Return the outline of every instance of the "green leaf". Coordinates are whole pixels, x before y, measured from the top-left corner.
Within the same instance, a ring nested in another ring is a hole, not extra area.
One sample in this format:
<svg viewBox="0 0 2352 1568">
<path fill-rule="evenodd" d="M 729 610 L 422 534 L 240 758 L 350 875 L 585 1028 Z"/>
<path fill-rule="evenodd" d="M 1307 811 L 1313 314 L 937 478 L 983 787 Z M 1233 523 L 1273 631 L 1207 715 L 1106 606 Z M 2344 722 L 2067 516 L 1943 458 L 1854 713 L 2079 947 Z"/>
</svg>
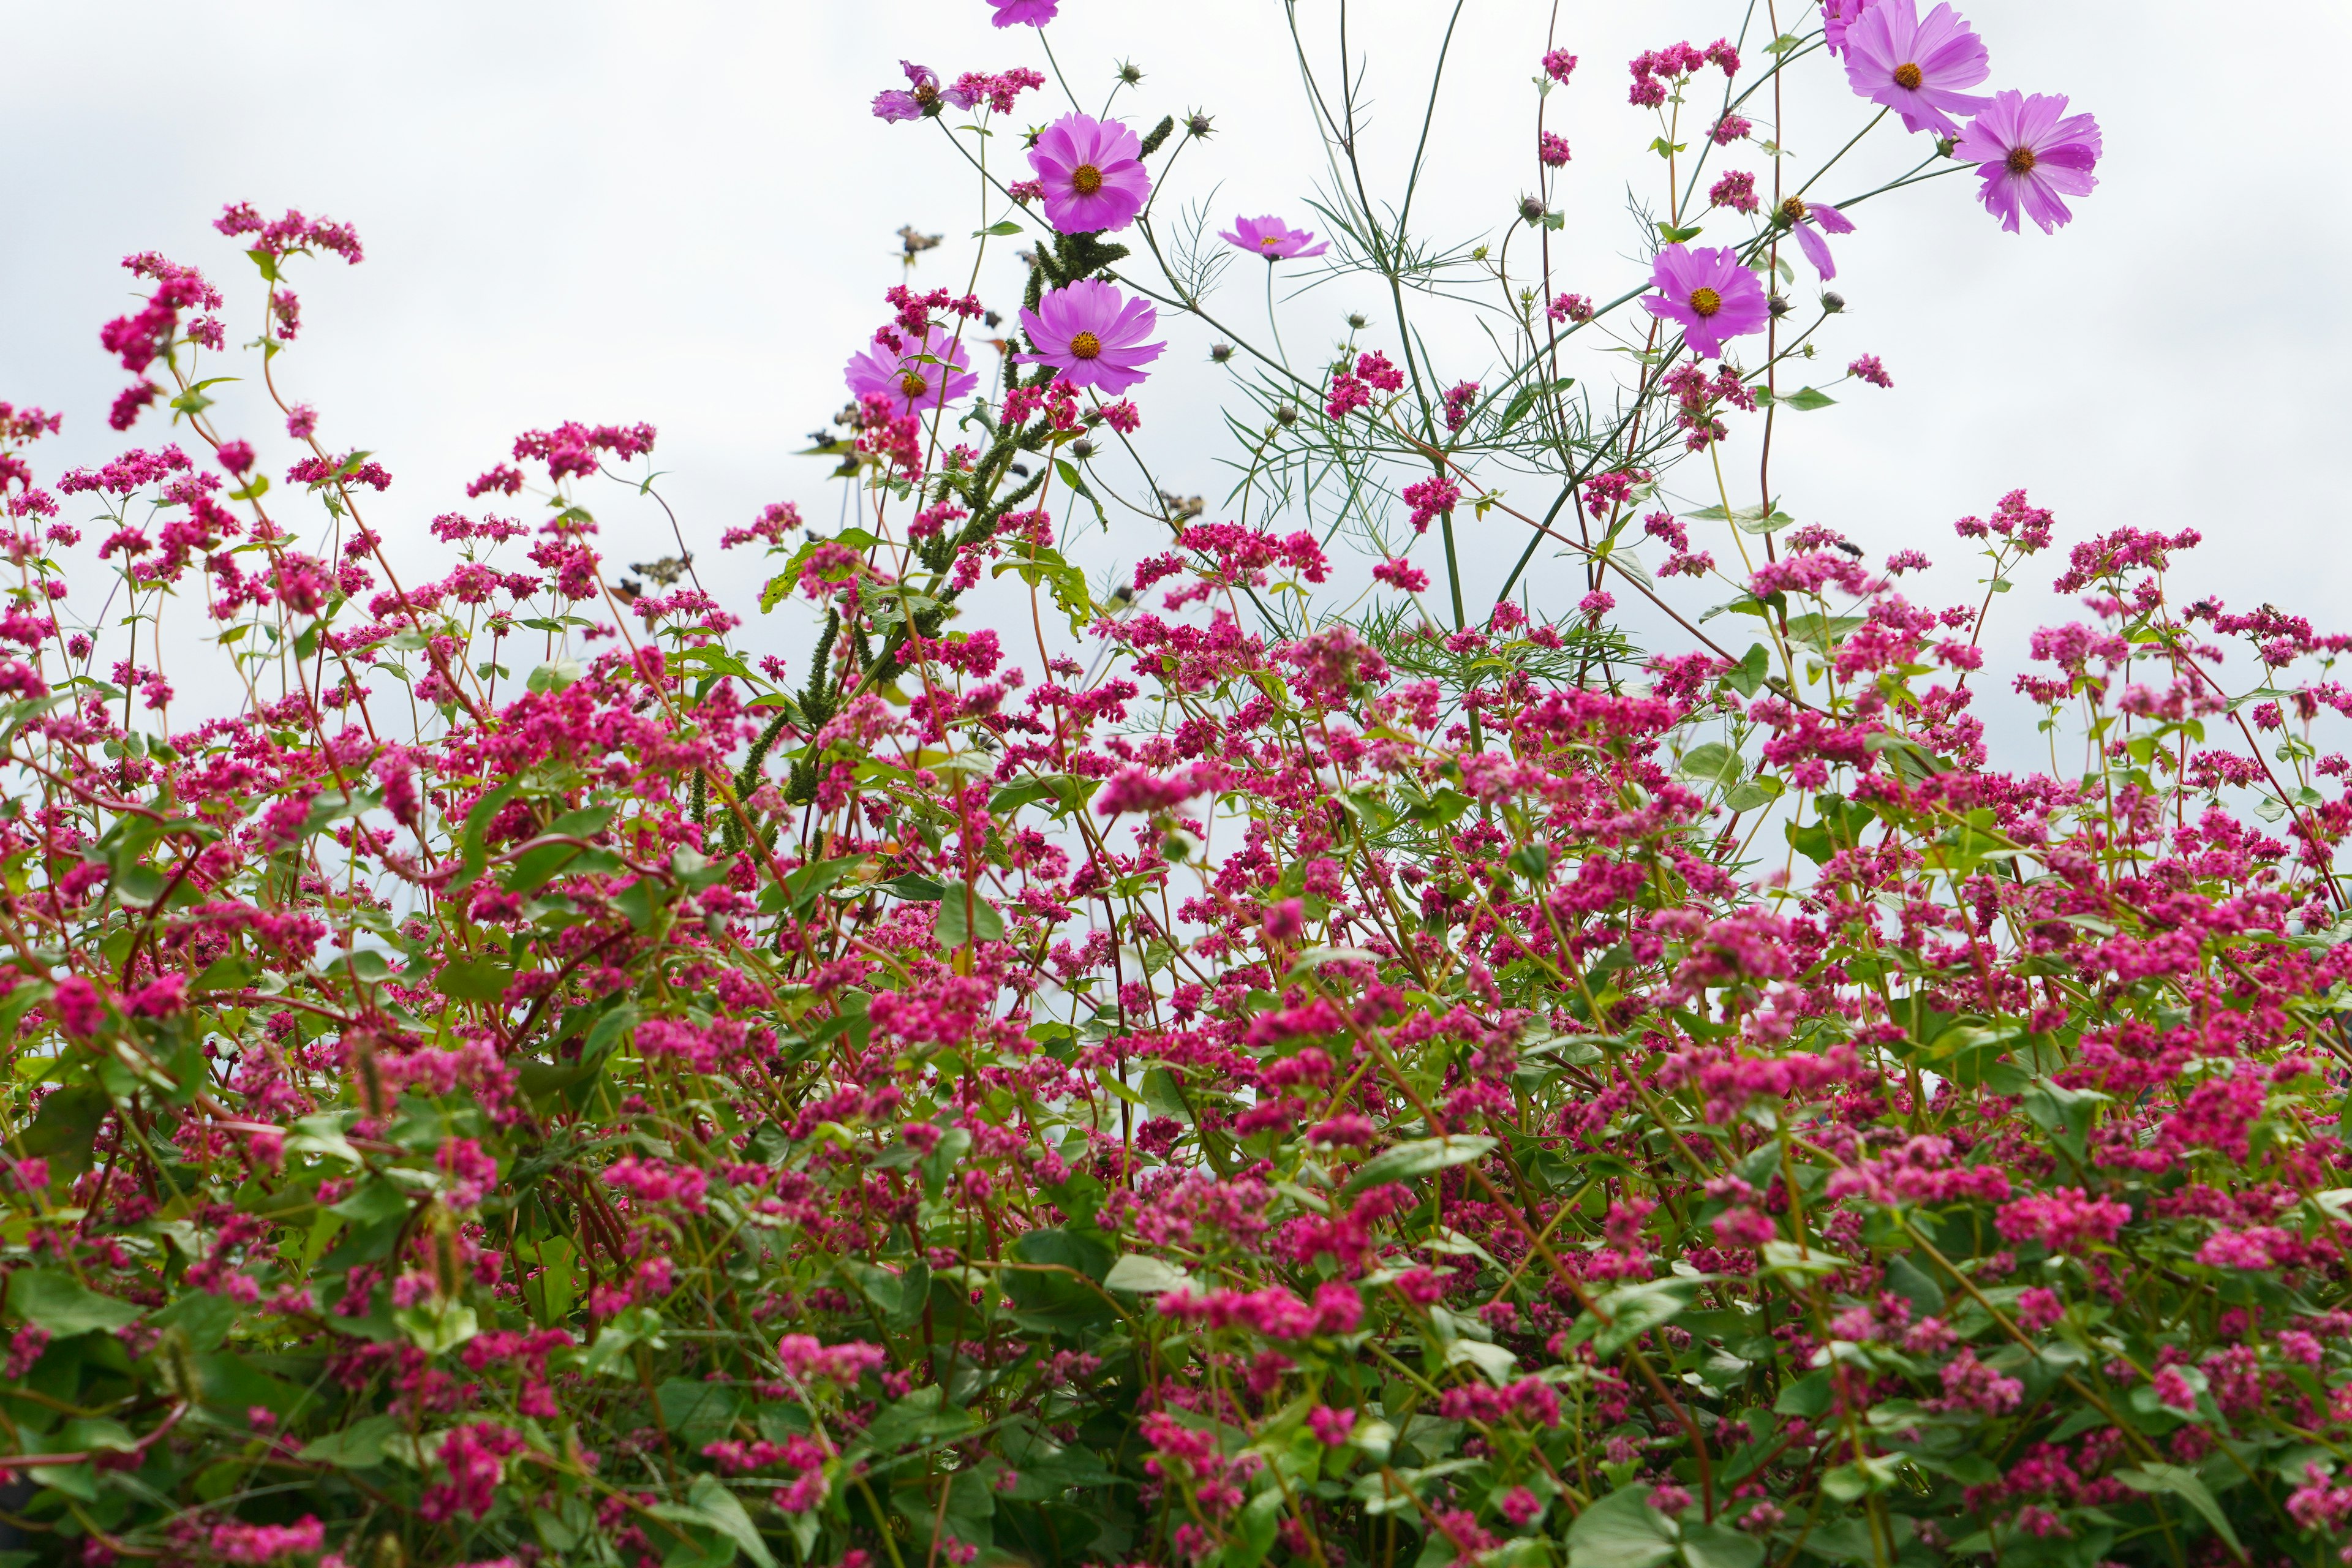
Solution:
<svg viewBox="0 0 2352 1568">
<path fill-rule="evenodd" d="M 20 1142 L 26 1155 L 47 1159 L 78 1173 L 90 1168 L 90 1151 L 100 1125 L 113 1105 L 106 1090 L 94 1085 L 73 1085 L 55 1091 L 44 1100 L 32 1124 L 22 1133 Z"/>
<path fill-rule="evenodd" d="M 338 1432 L 329 1434 L 305 1446 L 296 1457 L 302 1461 L 327 1464 L 341 1468 L 358 1469 L 370 1468 L 383 1462 L 385 1441 L 402 1430 L 400 1422 L 390 1415 L 368 1416 Z"/>
<path fill-rule="evenodd" d="M 1620 1288 L 1610 1292 L 1596 1304 L 1610 1321 L 1594 1335 L 1595 1353 L 1606 1359 L 1643 1334 L 1669 1321 L 1686 1309 L 1696 1296 L 1701 1283 L 1695 1279 L 1671 1278 Z"/>
<path fill-rule="evenodd" d="M 59 1337 L 121 1328 L 138 1320 L 141 1310 L 128 1303 L 91 1291 L 68 1275 L 49 1269 L 28 1269 L 16 1273 L 8 1291 L 7 1304 L 17 1315 Z"/>
<path fill-rule="evenodd" d="M 1684 753 L 1678 764 L 1678 771 L 1685 777 L 1710 786 L 1727 789 L 1739 782 L 1743 770 L 1738 752 L 1719 742 L 1710 742 L 1696 747 Z"/>
<path fill-rule="evenodd" d="M 936 1385 L 915 1391 L 882 1409 L 858 1440 L 886 1456 L 916 1442 L 928 1443 L 960 1435 L 972 1426 L 971 1417 L 962 1407 L 943 1406 L 943 1392 Z"/>
<path fill-rule="evenodd" d="M 1806 386 L 1793 394 L 1782 395 L 1778 397 L 1777 402 L 1801 412 L 1816 410 L 1834 404 L 1837 400 L 1810 386 Z"/>
<path fill-rule="evenodd" d="M 1129 1293 L 1158 1295 L 1192 1285 L 1192 1279 L 1185 1271 L 1161 1259 L 1146 1255 L 1128 1254 L 1120 1257 L 1111 1265 L 1102 1281 L 1107 1289 Z"/>
<path fill-rule="evenodd" d="M 1498 426 L 1498 435 L 1510 429 L 1546 396 L 1564 394 L 1575 384 L 1573 377 L 1561 377 L 1555 381 L 1538 379 L 1521 387 L 1507 405 Z"/>
<path fill-rule="evenodd" d="M 1496 1140 L 1484 1135 L 1454 1134 L 1398 1144 L 1360 1165 L 1346 1184 L 1345 1190 L 1350 1193 L 1375 1185 L 1403 1182 L 1484 1157 L 1496 1146 Z"/>
<path fill-rule="evenodd" d="M 488 861 L 487 835 L 491 822 L 522 787 L 522 780 L 513 779 L 483 795 L 468 812 L 459 836 L 459 868 L 447 891 L 452 897 L 468 887 L 483 872 Z"/>
<path fill-rule="evenodd" d="M 1018 221 L 1008 218 L 974 232 L 971 237 L 1000 237 L 1016 236 L 1023 232 L 1022 225 Z"/>
<path fill-rule="evenodd" d="M 1946 1307 L 1946 1294 L 1934 1279 L 1913 1261 L 1910 1254 L 1895 1254 L 1887 1260 L 1885 1281 L 1890 1290 L 1910 1301 L 1916 1317 L 1923 1318 L 1941 1314 Z"/>
<path fill-rule="evenodd" d="M 1661 222 L 1657 226 L 1661 237 L 1668 243 L 1683 243 L 1698 237 L 1703 231 L 1699 226 L 1680 227 Z"/>
<path fill-rule="evenodd" d="M 1005 930 L 1003 916 L 978 890 L 968 884 L 945 889 L 940 903 L 935 928 L 939 941 L 949 948 L 961 948 L 974 941 L 990 942 L 1002 940 Z"/>
<path fill-rule="evenodd" d="M 500 1000 L 515 974 L 511 965 L 494 958 L 486 957 L 451 964 L 442 970 L 435 984 L 444 994 L 462 1000 L 495 1003 Z"/>
<path fill-rule="evenodd" d="M 813 907 L 819 898 L 866 858 L 862 854 L 805 864 L 786 875 L 783 885 L 792 912 L 799 915 Z"/>
<path fill-rule="evenodd" d="M 2142 1494 L 2164 1493 L 2179 1497 L 2205 1519 L 2233 1551 L 2243 1552 L 2240 1539 L 2210 1489 L 2195 1471 L 2179 1466 L 2153 1462 L 2115 1472 L 2118 1480 Z"/>
<path fill-rule="evenodd" d="M 1684 1562 L 1691 1568 L 1759 1568 L 1765 1556 L 1763 1543 L 1741 1531 L 1717 1524 L 1686 1522 L 1681 1526 L 1681 1547 Z"/>
<path fill-rule="evenodd" d="M 1568 1532 L 1570 1568 L 1662 1568 L 1676 1556 L 1675 1523 L 1647 1503 L 1647 1485 L 1638 1484 L 1603 1497 L 1577 1516 Z"/>
<path fill-rule="evenodd" d="M 705 1473 L 696 1476 L 688 1492 L 688 1506 L 734 1543 L 760 1568 L 776 1568 L 776 1561 L 740 1501 L 714 1476 Z"/>
</svg>

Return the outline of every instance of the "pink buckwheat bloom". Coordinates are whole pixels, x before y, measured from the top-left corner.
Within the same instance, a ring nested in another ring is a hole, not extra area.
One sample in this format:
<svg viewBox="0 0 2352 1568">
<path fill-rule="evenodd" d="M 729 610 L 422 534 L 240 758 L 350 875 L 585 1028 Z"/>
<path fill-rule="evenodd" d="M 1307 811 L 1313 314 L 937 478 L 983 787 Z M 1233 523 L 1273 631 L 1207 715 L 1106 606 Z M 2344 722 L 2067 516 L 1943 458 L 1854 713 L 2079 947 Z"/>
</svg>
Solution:
<svg viewBox="0 0 2352 1568">
<path fill-rule="evenodd" d="M 1014 356 L 1017 362 L 1054 366 L 1059 382 L 1076 388 L 1092 387 L 1115 396 L 1147 378 L 1145 367 L 1162 353 L 1166 343 L 1144 342 L 1157 324 L 1156 310 L 1145 300 L 1127 298 L 1115 285 L 1087 278 L 1044 295 L 1036 310 L 1022 310 L 1020 321 L 1035 352 Z"/>
<path fill-rule="evenodd" d="M 1140 142 L 1133 131 L 1118 121 L 1101 121 L 1080 112 L 1063 116 L 1042 132 L 1027 157 L 1044 190 L 1046 219 L 1062 233 L 1091 233 L 1120 229 L 1132 223 L 1140 212 L 1151 187 L 1140 158 Z"/>
</svg>

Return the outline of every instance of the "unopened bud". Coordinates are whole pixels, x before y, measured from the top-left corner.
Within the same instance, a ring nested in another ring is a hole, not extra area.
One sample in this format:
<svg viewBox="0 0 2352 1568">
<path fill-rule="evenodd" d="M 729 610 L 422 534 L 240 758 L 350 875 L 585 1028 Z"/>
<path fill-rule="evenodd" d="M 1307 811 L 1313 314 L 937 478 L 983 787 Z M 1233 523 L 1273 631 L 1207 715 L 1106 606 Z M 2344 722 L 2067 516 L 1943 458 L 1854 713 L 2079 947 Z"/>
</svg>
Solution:
<svg viewBox="0 0 2352 1568">
<path fill-rule="evenodd" d="M 1085 460 L 1094 456 L 1097 449 L 1095 444 L 1089 439 L 1082 437 L 1071 444 L 1070 450 L 1073 456 L 1081 460 Z"/>
<path fill-rule="evenodd" d="M 1360 313 L 1350 313 L 1347 318 L 1347 323 L 1351 330 L 1361 331 L 1369 325 L 1369 319 Z"/>
<path fill-rule="evenodd" d="M 1824 313 L 1837 313 L 1844 310 L 1846 303 L 1842 295 L 1832 291 L 1826 291 L 1821 296 L 1820 304 Z"/>
<path fill-rule="evenodd" d="M 1775 293 L 1768 298 L 1768 310 L 1769 315 L 1775 319 L 1787 315 L 1792 308 L 1791 303 L 1787 298 Z"/>
<path fill-rule="evenodd" d="M 1278 405 L 1275 411 L 1275 417 L 1279 424 L 1286 426 L 1295 424 L 1298 417 L 1298 410 L 1293 405 L 1286 403 Z"/>
<path fill-rule="evenodd" d="M 1212 363 L 1223 363 L 1232 360 L 1234 350 L 1232 344 L 1218 341 L 1211 345 L 1209 353 Z"/>
<path fill-rule="evenodd" d="M 1530 225 L 1539 222 L 1545 216 L 1546 208 L 1540 197 L 1532 195 L 1521 197 L 1517 209 L 1522 220 Z"/>
<path fill-rule="evenodd" d="M 1189 135 L 1198 138 L 1205 138 L 1213 134 L 1213 119 L 1207 113 L 1196 110 L 1189 115 L 1184 123 Z"/>
</svg>

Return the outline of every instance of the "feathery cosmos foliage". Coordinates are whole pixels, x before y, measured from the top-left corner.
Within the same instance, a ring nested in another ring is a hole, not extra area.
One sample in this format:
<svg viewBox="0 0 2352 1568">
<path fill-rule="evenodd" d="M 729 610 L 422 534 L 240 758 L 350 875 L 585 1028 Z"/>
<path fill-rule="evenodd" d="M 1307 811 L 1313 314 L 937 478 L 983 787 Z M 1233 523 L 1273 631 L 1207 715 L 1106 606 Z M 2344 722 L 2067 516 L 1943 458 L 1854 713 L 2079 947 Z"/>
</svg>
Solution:
<svg viewBox="0 0 2352 1568">
<path fill-rule="evenodd" d="M 700 585 L 693 551 L 616 580 L 593 511 L 652 492 L 650 426 L 571 423 L 531 432 L 430 522 L 368 452 L 331 445 L 289 381 L 300 268 L 362 258 L 349 226 L 232 206 L 217 226 L 258 268 L 246 368 L 278 403 L 284 431 L 226 429 L 209 396 L 232 293 L 184 262 L 130 258 L 150 301 L 101 335 L 132 381 L 110 417 L 143 443 L 101 468 L 44 477 L 54 415 L 0 404 L 0 495 L 14 565 L 0 663 L 0 1037 L 7 1039 L 0 1510 L 8 1563 L 835 1564 L 1536 1565 L 2326 1563 L 2352 1521 L 2352 1181 L 2345 1151 L 2347 762 L 2321 738 L 2352 697 L 2328 672 L 2352 639 L 2180 591 L 2192 536 L 2096 529 L 2069 549 L 2020 690 L 2051 735 L 2046 771 L 1992 759 L 1972 707 L 1992 609 L 2042 585 L 2058 527 L 2020 490 L 1958 528 L 1987 563 L 1981 603 L 1931 609 L 1903 595 L 1917 551 L 1875 563 L 1770 487 L 1769 455 L 1843 385 L 1893 387 L 1877 356 L 1845 346 L 1837 295 L 1801 302 L 1788 250 L 1866 290 L 1875 204 L 1911 187 L 2054 228 L 2093 188 L 2098 127 L 2059 97 L 1971 96 L 1990 56 L 1948 5 L 1844 0 L 1796 31 L 1656 48 L 1632 61 L 1627 125 L 1660 153 L 1640 269 L 1588 281 L 1552 271 L 1577 163 L 1543 111 L 1578 69 L 1560 39 L 1531 40 L 1531 183 L 1503 243 L 1433 247 L 1370 194 L 1350 85 L 1307 81 L 1334 175 L 1308 231 L 1240 216 L 1226 238 L 1269 259 L 1263 342 L 1219 302 L 1220 250 L 1159 205 L 1205 114 L 1138 129 L 1071 105 L 1006 167 L 1036 66 L 945 79 L 910 61 L 868 132 L 952 140 L 1031 267 L 1019 305 L 901 285 L 848 365 L 854 405 L 818 445 L 857 510 L 828 536 L 781 500 L 717 544 L 767 558 L 762 620 L 744 626 Z M 1142 431 L 1164 334 L 1200 330 L 1232 376 L 1233 486 L 1214 509 L 1154 485 Z M 1908 174 L 1853 192 L 1784 152 L 1780 76 L 1847 71 L 1875 137 L 1927 136 Z M 1392 311 L 1301 361 L 1276 332 L 1276 273 L 1297 285 L 1371 279 Z M 1440 373 L 1423 320 L 1458 304 L 1483 312 L 1493 363 Z M 1074 558 L 1071 516 L 1114 531 L 1143 563 L 1105 593 Z M 1474 599 L 1461 528 L 1526 547 L 1497 592 Z M 990 0 L 1000 26 L 1046 28 L 1054 0 Z M 819 630 L 793 666 L 772 649 L 796 615 Z M 161 651 L 196 622 L 209 669 Z"/>
</svg>

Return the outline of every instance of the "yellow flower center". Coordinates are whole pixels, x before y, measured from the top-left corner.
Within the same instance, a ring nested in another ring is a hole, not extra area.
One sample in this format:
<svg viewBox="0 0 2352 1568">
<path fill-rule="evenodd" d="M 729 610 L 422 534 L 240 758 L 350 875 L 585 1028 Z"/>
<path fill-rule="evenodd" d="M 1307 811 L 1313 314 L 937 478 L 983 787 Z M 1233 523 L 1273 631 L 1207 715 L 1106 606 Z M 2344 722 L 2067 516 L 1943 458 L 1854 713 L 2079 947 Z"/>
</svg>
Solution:
<svg viewBox="0 0 2352 1568">
<path fill-rule="evenodd" d="M 1282 241 L 1282 237 L 1270 235 L 1262 237 L 1259 243 L 1263 250 L 1272 251 L 1277 248 Z"/>
<path fill-rule="evenodd" d="M 1893 73 L 1895 82 L 1907 90 L 1917 90 L 1923 83 L 1924 75 L 1919 66 L 1912 62 L 1906 62 L 1898 66 Z"/>
<path fill-rule="evenodd" d="M 1780 209 L 1780 215 L 1787 222 L 1792 225 L 1805 221 L 1809 209 L 1801 197 L 1790 196 L 1782 203 Z"/>
<path fill-rule="evenodd" d="M 2023 174 L 2032 172 L 2037 164 L 2036 155 L 2031 147 L 2021 145 L 2011 150 L 2006 160 L 2007 168 L 2011 174 Z"/>
<path fill-rule="evenodd" d="M 1091 195 L 1100 190 L 1104 182 L 1102 172 L 1094 164 L 1082 164 L 1074 171 L 1071 179 L 1073 188 L 1078 195 Z"/>
<path fill-rule="evenodd" d="M 1100 355 L 1102 344 L 1095 332 L 1081 331 L 1070 340 L 1069 352 L 1074 358 L 1083 360 L 1093 360 Z"/>
<path fill-rule="evenodd" d="M 900 383 L 903 394 L 910 399 L 921 397 L 927 388 L 927 383 L 922 374 L 911 368 L 901 373 Z"/>
<path fill-rule="evenodd" d="M 1702 287 L 1695 290 L 1690 298 L 1689 304 L 1693 310 L 1703 319 L 1711 317 L 1719 311 L 1722 306 L 1721 295 L 1713 288 Z"/>
</svg>

